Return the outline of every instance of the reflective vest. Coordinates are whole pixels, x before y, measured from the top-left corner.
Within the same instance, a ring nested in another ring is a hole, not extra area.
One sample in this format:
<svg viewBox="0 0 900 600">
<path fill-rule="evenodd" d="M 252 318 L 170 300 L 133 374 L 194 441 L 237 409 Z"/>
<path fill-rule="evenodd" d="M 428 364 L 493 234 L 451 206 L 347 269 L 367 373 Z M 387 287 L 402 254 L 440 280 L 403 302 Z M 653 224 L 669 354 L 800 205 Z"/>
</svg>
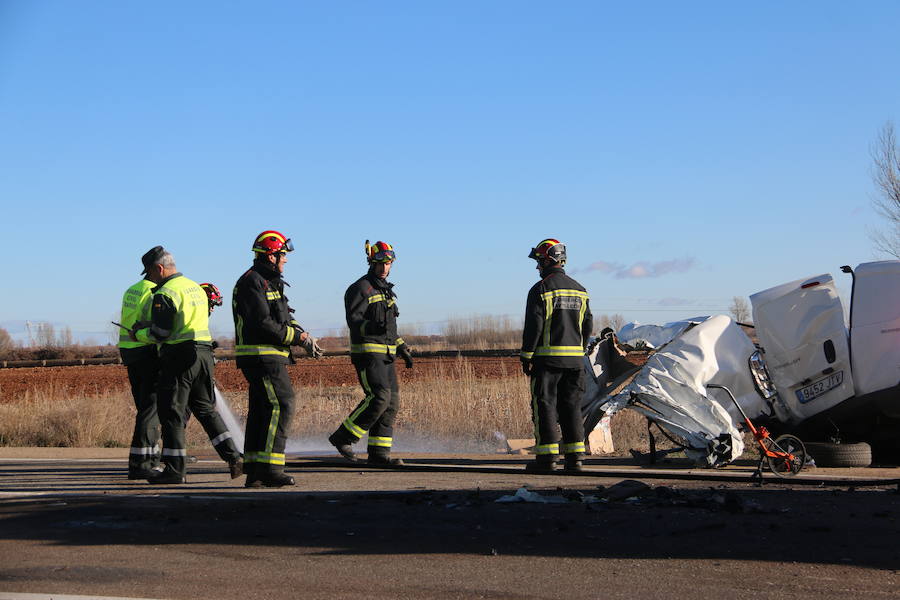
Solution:
<svg viewBox="0 0 900 600">
<path fill-rule="evenodd" d="M 183 276 L 179 276 L 168 280 L 161 287 L 156 290 L 155 294 L 163 295 L 170 299 L 176 310 L 171 335 L 160 343 L 167 344 L 177 344 L 185 341 L 206 342 L 212 342 L 209 327 L 208 298 L 202 288 L 195 282 Z"/>
<path fill-rule="evenodd" d="M 120 321 L 122 325 L 130 328 L 138 321 L 149 321 L 151 317 L 151 290 L 157 285 L 146 279 L 142 279 L 127 289 L 123 296 Z M 126 331 L 120 328 L 118 346 L 120 348 L 138 348 L 153 345 L 152 343 L 139 341 L 132 341 Z"/>
</svg>

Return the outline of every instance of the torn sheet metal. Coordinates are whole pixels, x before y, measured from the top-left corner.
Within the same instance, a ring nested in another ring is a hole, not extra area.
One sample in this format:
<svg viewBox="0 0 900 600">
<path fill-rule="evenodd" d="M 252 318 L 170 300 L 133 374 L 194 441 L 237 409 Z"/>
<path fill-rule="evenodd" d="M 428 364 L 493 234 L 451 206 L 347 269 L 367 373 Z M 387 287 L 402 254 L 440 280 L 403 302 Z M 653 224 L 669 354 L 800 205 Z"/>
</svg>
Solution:
<svg viewBox="0 0 900 600">
<path fill-rule="evenodd" d="M 686 454 L 697 463 L 712 466 L 726 464 L 739 457 L 744 449 L 742 436 L 735 425 L 741 421 L 739 412 L 724 392 L 705 389 L 709 382 L 728 387 L 751 419 L 769 412 L 768 405 L 756 390 L 747 365 L 756 348 L 740 327 L 729 317 L 720 315 L 712 317 L 675 338 L 652 356 L 630 384 L 602 406 L 607 415 L 627 407 L 640 412 L 669 432 L 684 440 L 687 446 Z"/>
</svg>

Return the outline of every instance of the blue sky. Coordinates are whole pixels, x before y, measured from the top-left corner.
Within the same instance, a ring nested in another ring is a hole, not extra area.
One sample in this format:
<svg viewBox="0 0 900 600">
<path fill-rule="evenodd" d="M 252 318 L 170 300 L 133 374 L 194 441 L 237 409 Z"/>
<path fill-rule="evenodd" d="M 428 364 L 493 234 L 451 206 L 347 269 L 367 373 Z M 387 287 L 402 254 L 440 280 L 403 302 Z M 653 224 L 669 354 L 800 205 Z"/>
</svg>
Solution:
<svg viewBox="0 0 900 600">
<path fill-rule="evenodd" d="M 364 271 L 363 240 L 389 240 L 399 253 L 393 274 L 403 321 L 429 327 L 450 317 L 486 314 L 519 316 L 536 273 L 526 255 L 533 244 L 550 235 L 567 243 L 570 269 L 591 293 L 594 313 L 615 313 L 645 323 L 727 311 L 731 298 L 825 271 L 840 276 L 838 266 L 876 259 L 867 231 L 879 222 L 871 207 L 870 147 L 883 123 L 900 120 L 899 2 L 688 3 L 517 2 L 152 2 L 4 0 L 0 6 L 0 242 L 8 258 L 1 268 L 0 325 L 15 331 L 25 319 L 71 326 L 76 335 L 106 341 L 124 289 L 139 278 L 141 254 L 157 243 L 169 248 L 187 277 L 216 283 L 226 295 L 251 260 L 250 245 L 258 231 L 275 227 L 293 238 L 298 248 L 286 268 L 289 296 L 304 326 L 320 334 L 343 325 L 342 291 Z M 213 315 L 216 334 L 232 335 L 228 310 Z"/>
</svg>

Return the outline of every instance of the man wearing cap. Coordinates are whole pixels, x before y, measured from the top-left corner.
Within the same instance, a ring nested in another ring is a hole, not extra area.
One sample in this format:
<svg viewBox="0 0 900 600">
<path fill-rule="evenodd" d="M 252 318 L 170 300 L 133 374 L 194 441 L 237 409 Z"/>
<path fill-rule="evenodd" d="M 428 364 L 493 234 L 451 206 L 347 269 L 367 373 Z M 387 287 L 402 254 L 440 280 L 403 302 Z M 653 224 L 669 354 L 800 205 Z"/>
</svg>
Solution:
<svg viewBox="0 0 900 600">
<path fill-rule="evenodd" d="M 162 428 L 163 447 L 162 454 L 163 471 L 148 477 L 149 482 L 155 484 L 170 484 L 185 483 L 186 457 L 184 423 L 185 410 L 189 407 L 203 427 L 220 457 L 228 463 L 232 479 L 242 475 L 242 460 L 228 430 L 215 408 L 213 384 L 213 359 L 208 320 L 208 302 L 206 294 L 199 285 L 178 272 L 172 255 L 158 245 L 147 253 L 143 259 L 149 280 L 156 284 L 151 301 L 150 324 L 132 329 L 131 338 L 135 341 L 160 344 L 160 373 L 157 388 L 157 407 Z"/>
<path fill-rule="evenodd" d="M 254 488 L 292 486 L 295 479 L 285 473 L 285 448 L 294 406 L 294 391 L 285 365 L 294 363 L 290 346 L 301 346 L 313 358 L 323 355 L 314 338 L 307 333 L 294 318 L 285 293 L 286 283 L 282 278 L 288 252 L 294 250 L 291 240 L 276 230 L 265 230 L 257 236 L 252 246 L 254 257 L 253 266 L 239 278 L 233 291 L 232 302 L 235 331 L 235 346 L 236 364 L 248 382 L 249 394 L 244 450 L 246 479 L 245 487 Z"/>
<path fill-rule="evenodd" d="M 402 357 L 407 369 L 413 367 L 411 350 L 398 335 L 397 326 L 398 309 L 392 283 L 387 282 L 395 256 L 393 246 L 380 240 L 371 246 L 367 239 L 365 249 L 369 269 L 367 273 L 347 288 L 344 298 L 346 321 L 349 329 L 351 359 L 365 396 L 358 406 L 350 413 L 328 440 L 342 456 L 351 461 L 357 460 L 351 445 L 367 435 L 367 463 L 380 466 L 401 465 L 403 460 L 390 458 L 393 439 L 393 427 L 399 408 L 399 390 L 394 362 L 394 355 Z"/>
<path fill-rule="evenodd" d="M 147 277 L 147 259 L 162 247 L 155 247 L 141 258 L 145 266 L 142 279 L 128 288 L 123 295 L 120 322 L 127 329 L 120 331 L 118 345 L 122 361 L 126 368 L 136 411 L 135 421 L 128 462 L 128 479 L 147 479 L 155 474 L 154 469 L 159 463 L 157 445 L 160 437 L 157 410 L 156 386 L 159 368 L 157 347 L 155 343 L 134 340 L 127 330 L 145 328 L 149 323 L 152 291 L 156 284 Z"/>
</svg>

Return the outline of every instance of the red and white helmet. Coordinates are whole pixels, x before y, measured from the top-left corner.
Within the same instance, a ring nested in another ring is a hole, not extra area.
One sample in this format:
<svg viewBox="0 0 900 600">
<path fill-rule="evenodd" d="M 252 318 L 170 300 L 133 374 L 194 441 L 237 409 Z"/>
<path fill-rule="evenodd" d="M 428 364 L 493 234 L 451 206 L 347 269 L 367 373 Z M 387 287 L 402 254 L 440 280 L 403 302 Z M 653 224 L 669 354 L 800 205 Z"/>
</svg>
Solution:
<svg viewBox="0 0 900 600">
<path fill-rule="evenodd" d="M 282 233 L 274 230 L 266 230 L 259 234 L 254 241 L 252 248 L 253 252 L 269 255 L 279 253 L 293 252 L 294 248 L 290 239 L 285 237 Z"/>
</svg>

